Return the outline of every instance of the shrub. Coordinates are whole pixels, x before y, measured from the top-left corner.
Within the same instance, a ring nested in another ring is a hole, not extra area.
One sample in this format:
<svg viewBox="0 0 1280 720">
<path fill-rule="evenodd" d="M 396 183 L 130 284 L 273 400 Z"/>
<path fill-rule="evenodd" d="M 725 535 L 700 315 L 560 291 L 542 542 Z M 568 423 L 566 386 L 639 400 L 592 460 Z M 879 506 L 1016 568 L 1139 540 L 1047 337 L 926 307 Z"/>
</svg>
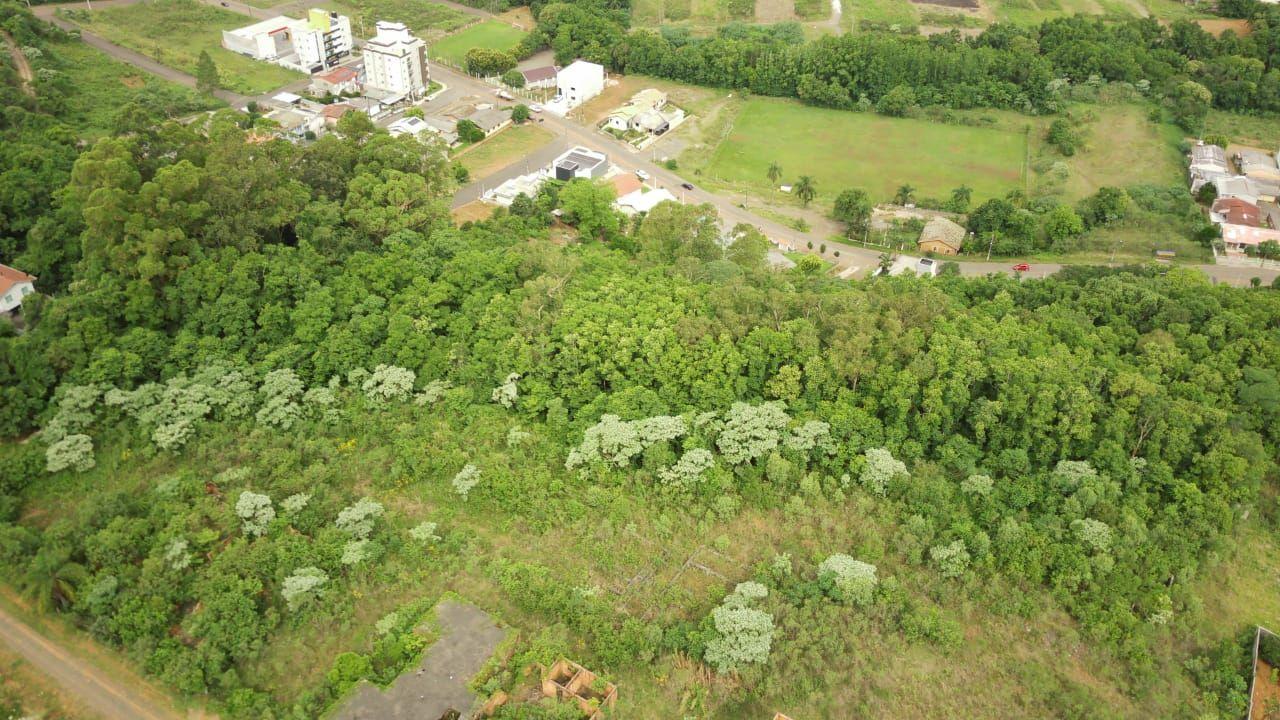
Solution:
<svg viewBox="0 0 1280 720">
<path fill-rule="evenodd" d="M 462 496 L 464 500 L 468 497 L 470 491 L 479 483 L 480 477 L 480 471 L 474 464 L 467 464 L 452 478 L 452 485 L 455 491 Z"/>
<path fill-rule="evenodd" d="M 295 612 L 312 601 L 321 597 L 329 578 L 324 571 L 312 566 L 297 569 L 282 582 L 281 595 L 285 600 L 290 611 Z"/>
<path fill-rule="evenodd" d="M 340 511 L 335 523 L 338 529 L 357 539 L 366 539 L 372 532 L 377 520 L 384 514 L 384 506 L 368 497 L 363 497 L 354 504 Z"/>
<path fill-rule="evenodd" d="M 857 560 L 847 554 L 832 554 L 819 565 L 818 574 L 820 580 L 834 587 L 842 599 L 862 607 L 870 605 L 874 599 L 874 595 L 878 582 L 876 566 Z"/>
<path fill-rule="evenodd" d="M 246 536 L 257 537 L 265 534 L 270 524 L 277 517 L 269 496 L 245 490 L 238 497 L 235 508 L 236 513 L 242 522 L 242 530 Z"/>
</svg>

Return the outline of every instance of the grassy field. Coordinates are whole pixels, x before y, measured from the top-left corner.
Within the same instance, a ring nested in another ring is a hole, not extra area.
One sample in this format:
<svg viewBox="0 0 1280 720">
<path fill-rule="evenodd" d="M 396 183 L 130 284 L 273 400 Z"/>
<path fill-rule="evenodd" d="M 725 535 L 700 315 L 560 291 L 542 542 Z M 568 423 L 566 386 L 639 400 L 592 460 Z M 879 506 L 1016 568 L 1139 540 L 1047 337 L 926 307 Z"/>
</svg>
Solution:
<svg viewBox="0 0 1280 720">
<path fill-rule="evenodd" d="M 1265 148 L 1280 147 L 1280 124 L 1274 118 L 1250 116 L 1214 110 L 1208 115 L 1205 131 L 1206 135 L 1226 135 L 1232 143 Z"/>
<path fill-rule="evenodd" d="M 810 107 L 784 100 L 754 98 L 741 102 L 736 116 L 701 172 L 706 176 L 739 189 L 764 193 L 775 192 L 766 174 L 771 163 L 777 162 L 783 170 L 782 184 L 793 183 L 801 174 L 813 177 L 820 198 L 831 198 L 846 188 L 864 187 L 876 202 L 890 200 L 900 185 L 911 183 L 920 196 L 944 196 L 961 184 L 971 187 L 977 200 L 1001 195 L 1020 185 L 1027 140 L 1022 133 L 1005 129 L 960 126 Z"/>
<path fill-rule="evenodd" d="M 860 20 L 891 24 L 911 25 L 915 24 L 930 25 L 943 24 L 929 21 L 941 12 L 965 15 L 964 26 L 983 25 L 998 21 L 1026 25 L 1034 25 L 1053 18 L 1068 16 L 1080 13 L 1122 19 L 1132 17 L 1152 16 L 1167 21 L 1211 17 L 1208 13 L 1174 0 L 980 0 L 979 8 L 961 11 L 934 5 L 913 3 L 909 0 L 844 0 L 845 13 L 843 23 L 847 28 L 856 29 Z"/>
<path fill-rule="evenodd" d="M 218 69 L 222 83 L 228 89 L 247 95 L 261 94 L 302 78 L 301 74 L 221 48 L 221 31 L 244 26 L 252 22 L 245 16 L 205 5 L 195 0 L 158 0 L 152 3 L 105 8 L 86 13 L 79 11 L 67 15 L 92 32 L 114 43 L 147 55 L 168 66 L 193 75 L 199 54 L 203 50 L 208 52 Z"/>
<path fill-rule="evenodd" d="M 485 48 L 497 50 L 508 51 L 516 47 L 527 34 L 526 32 L 501 22 L 489 20 L 472 26 L 442 39 L 435 43 L 428 49 L 432 59 L 442 58 L 461 66 L 467 51 L 473 48 Z"/>
<path fill-rule="evenodd" d="M 100 137 L 111 133 L 115 116 L 124 105 L 141 95 L 166 98 L 165 105 L 191 110 L 221 106 L 222 102 L 201 95 L 190 88 L 161 80 L 130 65 L 113 59 L 78 40 L 57 45 L 57 54 L 75 75 L 77 92 L 68 95 L 66 99 L 68 120 L 88 138 Z"/>
<path fill-rule="evenodd" d="M 1077 199 L 1093 193 L 1103 186 L 1124 187 L 1137 184 L 1172 185 L 1183 181 L 1185 161 L 1178 147 L 1182 134 L 1174 125 L 1152 123 L 1147 117 L 1146 110 L 1139 106 L 1089 106 L 1080 108 L 1088 118 L 1081 126 L 1085 139 L 1085 147 L 1067 159 L 1044 145 L 1043 138 L 1047 121 L 1038 122 L 1032 136 L 1033 168 L 1038 168 L 1048 161 L 1061 161 L 1068 167 L 1069 175 L 1062 187 L 1062 195 L 1069 199 Z"/>
<path fill-rule="evenodd" d="M 471 177 L 476 180 L 481 179 L 513 163 L 550 142 L 554 137 L 550 132 L 532 123 L 510 127 L 463 151 L 455 158 L 471 173 Z"/>
<path fill-rule="evenodd" d="M 334 10 L 351 17 L 353 30 L 358 37 L 372 37 L 375 31 L 375 25 L 378 20 L 401 22 L 408 26 L 414 34 L 428 40 L 434 40 L 464 27 L 474 20 L 474 16 L 467 14 L 445 5 L 427 0 L 340 0 L 335 2 L 320 2 L 315 6 L 330 10 Z"/>
</svg>

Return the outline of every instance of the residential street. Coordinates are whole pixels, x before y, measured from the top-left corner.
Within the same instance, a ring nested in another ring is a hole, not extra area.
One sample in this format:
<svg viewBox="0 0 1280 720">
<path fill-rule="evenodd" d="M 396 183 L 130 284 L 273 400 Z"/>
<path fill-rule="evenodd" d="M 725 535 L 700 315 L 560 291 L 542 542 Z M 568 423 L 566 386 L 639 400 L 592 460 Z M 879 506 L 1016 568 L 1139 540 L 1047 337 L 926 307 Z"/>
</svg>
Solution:
<svg viewBox="0 0 1280 720">
<path fill-rule="evenodd" d="M 182 716 L 170 709 L 160 707 L 147 700 L 137 688 L 119 683 L 73 653 L 53 643 L 7 612 L 0 608 L 0 641 L 22 656 L 33 665 L 107 720 L 179 720 Z"/>
</svg>

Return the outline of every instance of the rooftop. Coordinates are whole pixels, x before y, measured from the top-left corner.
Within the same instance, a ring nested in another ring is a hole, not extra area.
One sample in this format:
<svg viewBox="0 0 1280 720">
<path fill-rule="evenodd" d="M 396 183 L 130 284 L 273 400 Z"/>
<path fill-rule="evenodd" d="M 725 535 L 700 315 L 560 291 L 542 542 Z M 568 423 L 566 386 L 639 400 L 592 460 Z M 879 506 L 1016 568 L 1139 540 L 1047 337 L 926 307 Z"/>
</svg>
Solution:
<svg viewBox="0 0 1280 720">
<path fill-rule="evenodd" d="M 492 131 L 509 121 L 510 115 L 496 108 L 487 108 L 478 110 L 466 118 L 474 123 L 482 130 L 487 133 Z"/>
<path fill-rule="evenodd" d="M 1280 230 L 1229 224 L 1224 224 L 1222 228 L 1223 238 L 1226 242 L 1239 245 L 1257 246 L 1266 241 L 1280 242 Z"/>
<path fill-rule="evenodd" d="M 348 112 L 355 110 L 353 106 L 347 103 L 334 103 L 325 107 L 321 114 L 326 118 L 335 120 L 343 116 Z"/>
<path fill-rule="evenodd" d="M 1237 198 L 1216 198 L 1210 211 L 1223 217 L 1227 223 L 1252 227 L 1256 227 L 1260 225 L 1261 210 L 1257 205 Z"/>
<path fill-rule="evenodd" d="M 958 251 L 961 249 L 966 232 L 964 227 L 944 217 L 936 216 L 929 220 L 922 230 L 919 240 L 920 243 L 931 242 L 940 242 Z"/>
<path fill-rule="evenodd" d="M 341 66 L 324 73 L 317 74 L 314 78 L 333 84 L 337 84 L 351 81 L 356 79 L 358 75 L 357 71 L 350 67 L 345 66 Z"/>
<path fill-rule="evenodd" d="M 303 25 L 303 21 L 294 19 L 284 16 L 276 16 L 244 27 L 226 31 L 234 35 L 249 38 L 262 34 L 269 34 Z"/>
<path fill-rule="evenodd" d="M 558 70 L 555 66 L 541 66 L 521 71 L 526 83 L 544 82 L 555 78 Z"/>
<path fill-rule="evenodd" d="M 675 196 L 665 189 L 651 190 L 645 193 L 642 188 L 617 199 L 617 205 L 625 211 L 637 213 L 650 211 L 659 204 L 666 201 L 676 201 Z"/>
<path fill-rule="evenodd" d="M 15 285 L 20 283 L 29 282 L 35 283 L 35 277 L 14 268 L 0 264 L 0 294 L 5 293 Z"/>
<path fill-rule="evenodd" d="M 635 175 L 623 173 L 608 179 L 615 189 L 617 197 L 621 198 L 633 192 L 641 189 L 642 183 Z"/>
<path fill-rule="evenodd" d="M 578 146 L 571 149 L 556 159 L 554 165 L 559 166 L 569 163 L 583 169 L 590 170 L 607 161 L 607 156 L 603 153 L 592 151 L 584 147 Z"/>
</svg>

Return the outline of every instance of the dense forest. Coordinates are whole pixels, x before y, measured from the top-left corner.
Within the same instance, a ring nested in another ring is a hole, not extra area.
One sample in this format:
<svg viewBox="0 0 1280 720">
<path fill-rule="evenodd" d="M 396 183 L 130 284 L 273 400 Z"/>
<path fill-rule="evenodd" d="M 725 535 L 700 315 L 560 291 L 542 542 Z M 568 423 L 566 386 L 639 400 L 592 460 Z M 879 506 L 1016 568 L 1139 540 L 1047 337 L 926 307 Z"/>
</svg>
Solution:
<svg viewBox="0 0 1280 720">
<path fill-rule="evenodd" d="M 334 134 L 307 145 L 247 141 L 243 114 L 223 110 L 182 125 L 136 102 L 110 137 L 83 148 L 42 83 L 35 97 L 13 99 L 4 116 L 4 247 L 41 276 L 40 293 L 24 307 L 24 332 L 0 325 L 0 494 L 0 569 L 33 603 L 66 616 L 184 696 L 209 698 L 225 718 L 315 718 L 364 678 L 386 684 L 415 659 L 425 643 L 413 627 L 449 591 L 477 602 L 524 630 L 507 665 L 476 681 L 484 692 L 513 686 L 526 662 L 567 654 L 611 676 L 630 678 L 631 710 L 670 681 L 660 664 L 698 665 L 676 701 L 689 715 L 739 717 L 817 698 L 849 698 L 846 681 L 874 648 L 909 646 L 952 658 L 972 642 L 974 606 L 1014 628 L 1064 613 L 1121 700 L 1073 680 L 1067 670 L 1021 661 L 1002 681 L 1027 691 L 986 715 L 1136 716 L 1117 704 L 1140 701 L 1146 716 L 1237 717 L 1245 705 L 1241 624 L 1203 634 L 1202 566 L 1248 531 L 1280 531 L 1273 473 L 1280 403 L 1280 292 L 1214 286 L 1192 269 L 1071 269 L 1039 282 L 997 277 L 836 281 L 807 261 L 787 272 L 769 270 L 760 233 L 741 226 L 722 234 L 712 208 L 663 204 L 636 221 L 622 221 L 590 182 L 555 184 L 482 222 L 456 227 L 447 213 L 456 178 L 440 148 L 382 132 L 352 113 Z M 681 563 L 667 554 L 709 545 L 726 564 L 706 586 L 626 580 Z M 55 43 L 15 8 L 4 25 L 31 47 Z M 990 35 L 951 51 L 1014 66 Z M 871 707 L 877 692 L 864 686 L 834 712 Z M 48 160 L 19 164 L 13 151 Z"/>
<path fill-rule="evenodd" d="M 1035 28 L 996 23 L 969 41 L 955 32 L 927 37 L 883 31 L 822 37 L 806 43 L 797 24 L 757 27 L 731 23 L 710 37 L 693 37 L 683 28 L 627 31 L 627 12 L 608 2 L 534 4 L 539 30 L 524 41 L 528 50 L 550 44 L 560 62 L 581 56 L 623 73 L 638 73 L 696 84 L 742 89 L 765 95 L 795 97 L 812 104 L 838 108 L 869 107 L 894 91 L 923 105 L 1005 108 L 1033 112 L 1057 111 L 1072 86 L 1088 83 L 1127 83 L 1138 91 L 1166 99 L 1192 131 L 1200 129 L 1195 121 L 1208 106 L 1235 111 L 1280 112 L 1280 9 L 1251 0 L 1228 4 L 1227 10 L 1251 21 L 1251 34 L 1242 38 L 1229 31 L 1217 39 L 1191 21 L 1179 20 L 1167 26 L 1152 18 L 1117 21 L 1081 16 L 1050 20 Z"/>
</svg>

